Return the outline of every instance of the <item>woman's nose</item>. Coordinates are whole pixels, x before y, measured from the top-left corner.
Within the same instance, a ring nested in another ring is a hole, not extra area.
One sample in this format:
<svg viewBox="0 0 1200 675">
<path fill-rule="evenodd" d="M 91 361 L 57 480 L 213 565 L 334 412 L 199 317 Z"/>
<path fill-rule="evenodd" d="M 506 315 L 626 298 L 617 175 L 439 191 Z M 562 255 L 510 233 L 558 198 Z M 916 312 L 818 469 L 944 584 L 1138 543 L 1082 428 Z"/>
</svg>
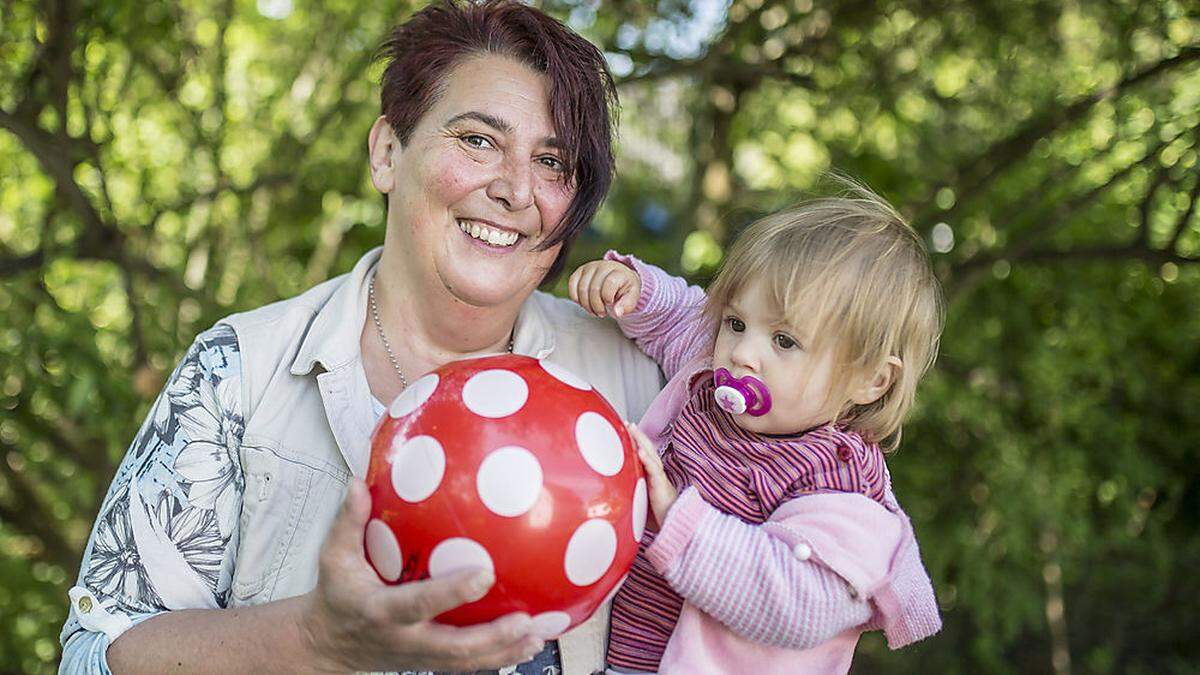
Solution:
<svg viewBox="0 0 1200 675">
<path fill-rule="evenodd" d="M 527 167 L 519 168 L 506 162 L 502 165 L 501 173 L 492 180 L 487 189 L 487 193 L 489 197 L 503 204 L 508 211 L 519 211 L 527 208 L 533 204 L 533 193 L 531 169 Z"/>
</svg>

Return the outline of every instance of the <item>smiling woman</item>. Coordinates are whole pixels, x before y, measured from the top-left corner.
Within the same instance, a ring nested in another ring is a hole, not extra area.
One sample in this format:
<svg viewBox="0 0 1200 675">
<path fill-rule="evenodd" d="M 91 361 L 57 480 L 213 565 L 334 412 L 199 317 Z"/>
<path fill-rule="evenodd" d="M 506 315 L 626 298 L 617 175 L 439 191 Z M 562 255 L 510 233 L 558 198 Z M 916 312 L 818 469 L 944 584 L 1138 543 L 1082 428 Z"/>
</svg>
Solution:
<svg viewBox="0 0 1200 675">
<path fill-rule="evenodd" d="M 561 637 L 520 613 L 467 629 L 436 624 L 432 617 L 485 594 L 494 580 L 483 571 L 390 586 L 382 582 L 365 559 L 362 545 L 369 506 L 363 485 L 371 430 L 389 402 L 423 374 L 455 359 L 508 350 L 561 366 L 591 382 L 626 419 L 640 417 L 662 383 L 658 368 L 616 329 L 567 302 L 534 290 L 561 270 L 569 247 L 595 213 L 613 178 L 610 111 L 615 92 L 599 51 L 552 18 L 517 2 L 443 3 L 422 10 L 396 29 L 383 46 L 382 113 L 368 135 L 370 179 L 388 201 L 384 245 L 365 254 L 350 272 L 282 302 L 227 318 L 200 336 L 175 372 L 119 469 L 90 539 L 63 634 L 65 672 L 261 671 L 438 669 L 456 671 L 520 664 L 504 672 L 591 672 L 602 667 L 608 608 Z"/>
<path fill-rule="evenodd" d="M 385 306 L 411 313 L 415 302 L 423 303 L 443 293 L 454 311 L 446 320 L 461 321 L 461 313 L 510 313 L 543 281 L 562 252 L 562 220 L 574 197 L 550 115 L 546 76 L 507 56 L 474 56 L 457 65 L 447 78 L 441 95 L 401 143 L 386 115 L 379 118 L 370 133 L 372 179 L 377 189 L 389 195 L 387 244 L 395 239 L 396 246 L 385 246 L 383 275 L 379 285 Z M 475 334 L 475 340 L 489 340 L 494 351 L 506 343 L 509 336 L 497 322 L 500 334 Z M 415 369 L 429 370 L 430 363 L 416 363 Z M 429 253 L 412 261 L 411 251 Z"/>
</svg>

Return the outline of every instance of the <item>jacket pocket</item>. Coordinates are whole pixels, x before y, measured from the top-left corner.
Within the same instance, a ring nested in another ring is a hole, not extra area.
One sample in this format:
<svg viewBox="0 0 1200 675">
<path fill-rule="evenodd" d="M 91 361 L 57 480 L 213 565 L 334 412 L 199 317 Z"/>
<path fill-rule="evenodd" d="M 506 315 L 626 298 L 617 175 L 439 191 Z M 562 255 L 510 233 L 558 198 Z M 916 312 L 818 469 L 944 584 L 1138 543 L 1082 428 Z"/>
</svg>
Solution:
<svg viewBox="0 0 1200 675">
<path fill-rule="evenodd" d="M 302 515 L 312 487 L 314 475 L 314 468 L 288 457 L 275 446 L 264 444 L 249 445 L 244 442 L 242 448 L 242 462 L 246 482 L 240 521 L 238 552 L 231 588 L 235 604 L 252 604 L 262 594 L 270 597 L 294 541 L 301 533 Z"/>
</svg>

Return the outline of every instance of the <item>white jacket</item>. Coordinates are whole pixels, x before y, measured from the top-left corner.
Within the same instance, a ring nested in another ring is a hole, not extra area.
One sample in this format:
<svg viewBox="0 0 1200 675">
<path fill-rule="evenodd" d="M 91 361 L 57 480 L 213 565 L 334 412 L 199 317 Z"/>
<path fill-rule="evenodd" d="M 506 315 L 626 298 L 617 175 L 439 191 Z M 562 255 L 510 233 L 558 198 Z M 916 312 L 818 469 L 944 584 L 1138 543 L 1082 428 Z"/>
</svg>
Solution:
<svg viewBox="0 0 1200 675">
<path fill-rule="evenodd" d="M 340 507 L 350 473 L 363 479 L 369 462 L 369 437 L 376 419 L 358 344 L 367 313 L 367 283 L 380 256 L 379 247 L 363 256 L 350 273 L 327 281 L 294 298 L 224 319 L 237 334 L 242 356 L 242 397 L 245 422 L 241 459 L 246 480 L 230 606 L 257 604 L 303 594 L 316 586 L 318 551 Z M 514 352 L 558 363 L 590 381 L 625 419 L 638 420 L 662 386 L 658 367 L 625 338 L 613 323 L 592 317 L 572 303 L 537 291 L 523 304 L 515 327 Z M 558 639 L 565 675 L 584 675 L 603 668 L 609 610 L 606 605 L 589 621 Z"/>
</svg>

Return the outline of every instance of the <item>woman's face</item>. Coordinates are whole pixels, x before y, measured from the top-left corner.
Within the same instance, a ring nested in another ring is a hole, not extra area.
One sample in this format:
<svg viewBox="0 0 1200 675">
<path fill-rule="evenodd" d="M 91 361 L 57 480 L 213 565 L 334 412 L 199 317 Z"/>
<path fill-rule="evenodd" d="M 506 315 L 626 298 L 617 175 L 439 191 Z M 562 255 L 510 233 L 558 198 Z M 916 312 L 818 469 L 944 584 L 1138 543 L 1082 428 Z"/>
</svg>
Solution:
<svg viewBox="0 0 1200 675">
<path fill-rule="evenodd" d="M 487 54 L 469 58 L 452 69 L 443 81 L 444 92 L 417 124 L 407 144 L 401 147 L 385 120 L 378 120 L 371 136 L 373 179 L 377 188 L 389 194 L 389 237 L 396 236 L 407 267 L 418 274 L 420 285 L 431 289 L 439 285 L 460 301 L 479 308 L 520 303 L 538 285 L 562 246 L 537 251 L 537 245 L 553 233 L 574 196 L 574 189 L 563 180 L 563 165 L 549 109 L 548 78 L 511 59 Z"/>
</svg>

